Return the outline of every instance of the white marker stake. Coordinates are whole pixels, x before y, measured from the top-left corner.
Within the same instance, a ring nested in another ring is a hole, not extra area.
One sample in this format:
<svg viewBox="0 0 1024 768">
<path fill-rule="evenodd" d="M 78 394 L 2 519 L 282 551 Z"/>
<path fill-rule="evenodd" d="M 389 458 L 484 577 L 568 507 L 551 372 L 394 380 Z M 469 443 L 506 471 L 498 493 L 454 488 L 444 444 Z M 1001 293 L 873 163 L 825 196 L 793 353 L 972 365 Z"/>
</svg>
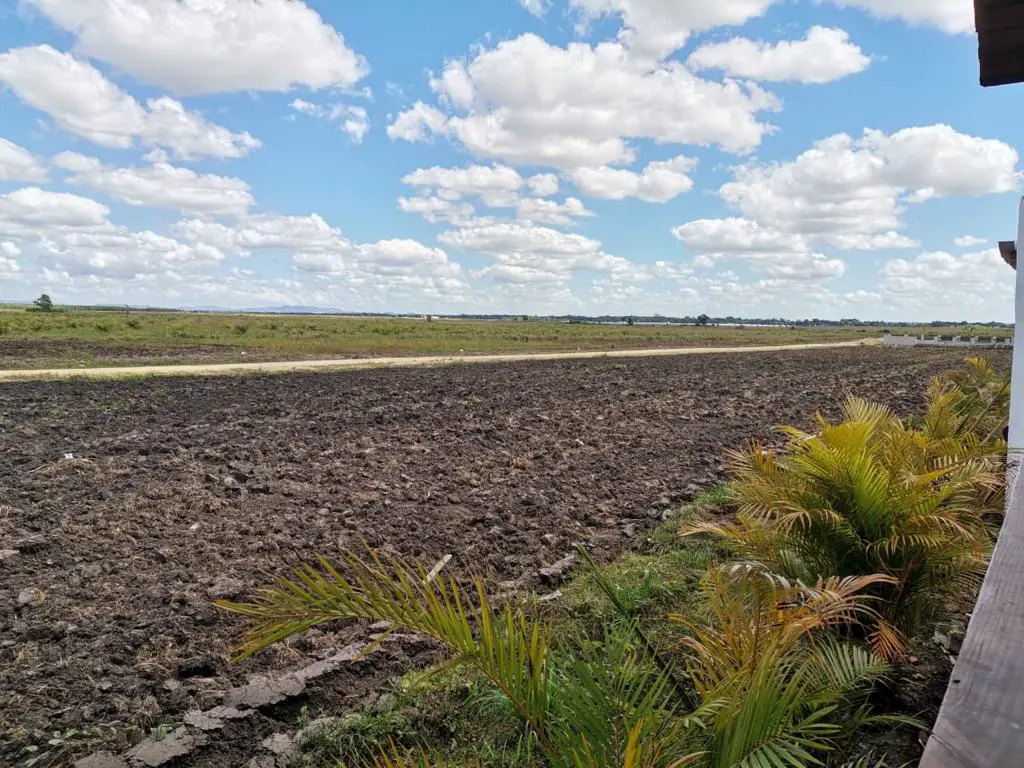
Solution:
<svg viewBox="0 0 1024 768">
<path fill-rule="evenodd" d="M 1018 232 L 1016 242 L 1018 257 L 1016 276 L 1015 305 L 1015 325 L 1011 382 L 1011 397 L 1008 442 L 1007 481 L 1007 508 L 1011 506 L 1017 478 L 1024 453 L 1024 342 L 1019 334 L 1024 333 L 1024 262 L 1019 258 L 1024 248 L 1024 198 L 1020 206 Z"/>
</svg>

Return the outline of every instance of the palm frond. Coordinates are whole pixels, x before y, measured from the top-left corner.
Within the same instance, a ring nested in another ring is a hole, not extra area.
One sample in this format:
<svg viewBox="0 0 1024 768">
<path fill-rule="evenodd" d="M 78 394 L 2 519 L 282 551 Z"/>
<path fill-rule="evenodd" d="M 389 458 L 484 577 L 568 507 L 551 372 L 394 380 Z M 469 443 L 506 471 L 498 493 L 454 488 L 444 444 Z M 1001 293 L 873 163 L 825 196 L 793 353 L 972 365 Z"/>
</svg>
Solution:
<svg viewBox="0 0 1024 768">
<path fill-rule="evenodd" d="M 429 580 L 426 569 L 394 557 L 385 557 L 373 552 L 365 559 L 346 551 L 341 557 L 349 576 L 344 578 L 323 556 L 299 569 L 293 579 L 278 577 L 276 587 L 262 590 L 253 603 L 218 602 L 220 608 L 249 617 L 253 622 L 243 643 L 235 650 L 234 659 L 241 660 L 286 638 L 327 622 L 348 619 L 390 622 L 393 627 L 414 630 L 435 639 L 488 677 L 511 701 L 542 742 L 546 738 L 549 686 L 549 631 L 539 620 L 525 615 L 522 610 L 509 607 L 498 613 L 490 607 L 482 581 L 474 582 L 475 595 L 467 594 L 454 578 L 443 574 Z"/>
<path fill-rule="evenodd" d="M 845 728 L 850 706 L 858 706 L 873 683 L 888 672 L 888 664 L 858 646 L 838 644 L 825 631 L 873 615 L 874 597 L 864 591 L 892 580 L 882 576 L 829 579 L 810 587 L 747 564 L 736 564 L 710 572 L 702 585 L 712 620 L 710 626 L 680 617 L 669 617 L 686 624 L 692 635 L 686 642 L 693 653 L 689 670 L 706 709 L 701 715 L 701 725 L 706 727 L 705 762 L 711 768 L 745 766 L 819 766 Z"/>
<path fill-rule="evenodd" d="M 857 690 L 881 680 L 890 672 L 891 666 L 877 655 L 860 646 L 847 643 L 827 642 L 820 645 L 812 658 L 811 667 L 813 674 L 817 676 L 820 688 L 837 693 L 841 696 L 847 697 Z"/>
<path fill-rule="evenodd" d="M 351 764 L 346 768 L 402 768 L 483 768 L 484 764 L 481 760 L 469 760 L 455 761 L 430 752 L 423 748 L 412 750 L 403 750 L 392 743 L 390 749 L 368 759 L 364 762 L 359 764 Z"/>
<path fill-rule="evenodd" d="M 783 429 L 788 441 L 778 454 L 754 444 L 749 451 L 732 453 L 729 466 L 735 517 L 732 521 L 689 525 L 680 535 L 710 534 L 727 542 L 737 555 L 798 582 L 813 583 L 822 577 L 882 574 L 896 581 L 872 585 L 871 594 L 881 599 L 875 619 L 866 621 L 876 651 L 898 655 L 901 632 L 914 632 L 924 618 L 938 611 L 955 585 L 975 578 L 992 544 L 991 516 L 998 510 L 1005 490 L 1001 461 L 991 442 L 972 429 L 972 422 L 1003 421 L 1003 379 L 977 361 L 963 377 L 937 380 L 929 387 L 929 411 L 919 425 L 904 423 L 887 408 L 852 396 L 843 403 L 844 420 L 834 423 L 819 417 L 820 432 L 812 437 L 796 429 Z"/>
<path fill-rule="evenodd" d="M 553 666 L 551 713 L 548 724 L 549 738 L 557 751 L 579 765 L 610 766 L 623 764 L 632 752 L 634 762 L 644 756 L 645 762 L 636 765 L 660 765 L 687 757 L 685 738 L 686 725 L 675 716 L 686 703 L 675 694 L 675 682 L 669 672 L 659 668 L 643 647 L 637 644 L 635 635 L 627 625 L 621 625 L 607 633 L 598 650 L 586 650 L 575 655 L 560 657 Z M 635 738 L 644 748 L 629 746 Z"/>
<path fill-rule="evenodd" d="M 346 577 L 323 557 L 298 570 L 294 578 L 278 578 L 276 587 L 262 590 L 251 603 L 219 602 L 221 608 L 246 616 L 254 623 L 234 656 L 240 660 L 313 626 L 344 619 L 391 622 L 392 627 L 417 631 L 447 646 L 461 663 L 470 664 L 486 676 L 511 704 L 537 740 L 538 749 L 555 768 L 606 768 L 619 765 L 649 768 L 686 764 L 692 757 L 686 736 L 695 723 L 675 715 L 687 702 L 679 697 L 673 676 L 658 667 L 646 647 L 637 644 L 634 628 L 624 625 L 607 637 L 600 652 L 552 653 L 547 625 L 509 606 L 499 612 L 492 609 L 479 579 L 468 594 L 452 576 L 431 577 L 423 567 L 372 552 L 367 559 L 346 551 L 342 557 Z M 425 751 L 393 752 L 376 758 L 381 768 L 446 764 Z"/>
</svg>

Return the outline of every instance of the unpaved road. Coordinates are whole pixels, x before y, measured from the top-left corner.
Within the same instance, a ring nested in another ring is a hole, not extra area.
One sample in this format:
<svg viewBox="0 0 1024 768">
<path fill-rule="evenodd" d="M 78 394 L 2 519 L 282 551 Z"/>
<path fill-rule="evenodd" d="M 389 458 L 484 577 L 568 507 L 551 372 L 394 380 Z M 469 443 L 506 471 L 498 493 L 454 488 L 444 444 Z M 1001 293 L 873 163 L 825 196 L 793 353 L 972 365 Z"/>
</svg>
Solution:
<svg viewBox="0 0 1024 768">
<path fill-rule="evenodd" d="M 114 378 L 136 376 L 188 376 L 231 375 L 249 373 L 292 373 L 385 367 L 419 367 L 463 363 L 498 363 L 522 361 L 544 361 L 604 358 L 631 358 L 761 352 L 778 352 L 867 346 L 882 344 L 880 339 L 814 344 L 735 347 L 697 347 L 571 352 L 496 354 L 488 355 L 388 357 L 245 363 L 44 369 L 30 370 L 0 370 L 0 381 L 81 377 L 96 378 Z"/>
</svg>

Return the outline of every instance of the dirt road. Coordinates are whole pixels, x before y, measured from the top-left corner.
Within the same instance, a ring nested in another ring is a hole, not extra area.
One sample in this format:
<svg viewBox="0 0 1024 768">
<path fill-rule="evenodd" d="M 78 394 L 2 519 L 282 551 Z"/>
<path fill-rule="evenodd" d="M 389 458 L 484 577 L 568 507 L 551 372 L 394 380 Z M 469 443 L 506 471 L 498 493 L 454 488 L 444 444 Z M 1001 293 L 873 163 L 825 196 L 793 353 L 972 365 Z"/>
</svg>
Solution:
<svg viewBox="0 0 1024 768">
<path fill-rule="evenodd" d="M 881 339 L 871 339 L 862 341 L 813 344 L 740 347 L 699 347 L 571 352 L 438 356 L 359 358 L 271 362 L 86 368 L 71 368 L 24 370 L 0 370 L 0 381 L 81 377 L 96 378 L 115 378 L 137 376 L 188 376 L 231 375 L 249 373 L 291 373 L 386 367 L 418 367 L 465 363 L 499 363 L 531 360 L 535 361 L 568 360 L 602 358 L 631 358 L 732 353 L 775 352 L 867 346 L 881 344 Z"/>
</svg>

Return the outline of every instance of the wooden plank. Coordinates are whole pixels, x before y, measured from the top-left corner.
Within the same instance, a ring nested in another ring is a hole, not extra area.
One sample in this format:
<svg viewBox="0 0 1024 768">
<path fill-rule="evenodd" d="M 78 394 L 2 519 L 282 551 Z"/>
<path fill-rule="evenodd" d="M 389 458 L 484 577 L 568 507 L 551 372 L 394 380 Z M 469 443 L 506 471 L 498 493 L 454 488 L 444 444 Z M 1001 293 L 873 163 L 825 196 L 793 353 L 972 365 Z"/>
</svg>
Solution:
<svg viewBox="0 0 1024 768">
<path fill-rule="evenodd" d="M 975 24 L 978 34 L 980 73 L 980 81 L 983 86 L 1004 85 L 1024 81 L 1024 0 L 975 0 Z"/>
<path fill-rule="evenodd" d="M 1014 61 L 989 60 L 981 62 L 980 84 L 985 87 L 1014 84 L 1024 81 L 1024 67 Z"/>
<path fill-rule="evenodd" d="M 988 8 L 976 14 L 976 28 L 979 34 L 992 31 L 1019 29 L 1024 28 L 1024 1 L 1008 5 Z"/>
<path fill-rule="evenodd" d="M 1024 476 L 1018 475 L 1008 512 L 937 721 L 920 764 L 921 768 L 1011 768 L 1024 765 L 1024 485 Z"/>
<path fill-rule="evenodd" d="M 1024 74 L 1019 67 L 1013 67 L 1002 70 L 991 70 L 987 72 L 983 72 L 979 83 L 984 87 L 1005 86 L 1024 82 Z"/>
<path fill-rule="evenodd" d="M 1017 249 L 1015 241 L 999 241 L 998 246 L 1001 256 L 1006 263 L 1014 269 L 1016 269 L 1017 263 Z"/>
<path fill-rule="evenodd" d="M 1024 28 L 1004 28 L 978 32 L 979 49 L 984 52 L 998 52 L 1024 54 Z"/>
<path fill-rule="evenodd" d="M 1009 31 L 979 33 L 979 46 L 980 80 L 982 85 L 1000 85 L 1024 81 L 1024 29 Z"/>
<path fill-rule="evenodd" d="M 983 68 L 980 80 L 980 84 L 985 87 L 1002 86 L 1024 82 L 1024 67 L 1014 64 L 1008 64 L 1004 66 L 990 66 L 987 70 Z"/>
<path fill-rule="evenodd" d="M 998 28 L 998 24 L 992 21 L 1001 15 L 1014 13 L 1014 9 L 1024 5 L 1024 0 L 974 0 L 976 29 L 983 30 Z"/>
</svg>

